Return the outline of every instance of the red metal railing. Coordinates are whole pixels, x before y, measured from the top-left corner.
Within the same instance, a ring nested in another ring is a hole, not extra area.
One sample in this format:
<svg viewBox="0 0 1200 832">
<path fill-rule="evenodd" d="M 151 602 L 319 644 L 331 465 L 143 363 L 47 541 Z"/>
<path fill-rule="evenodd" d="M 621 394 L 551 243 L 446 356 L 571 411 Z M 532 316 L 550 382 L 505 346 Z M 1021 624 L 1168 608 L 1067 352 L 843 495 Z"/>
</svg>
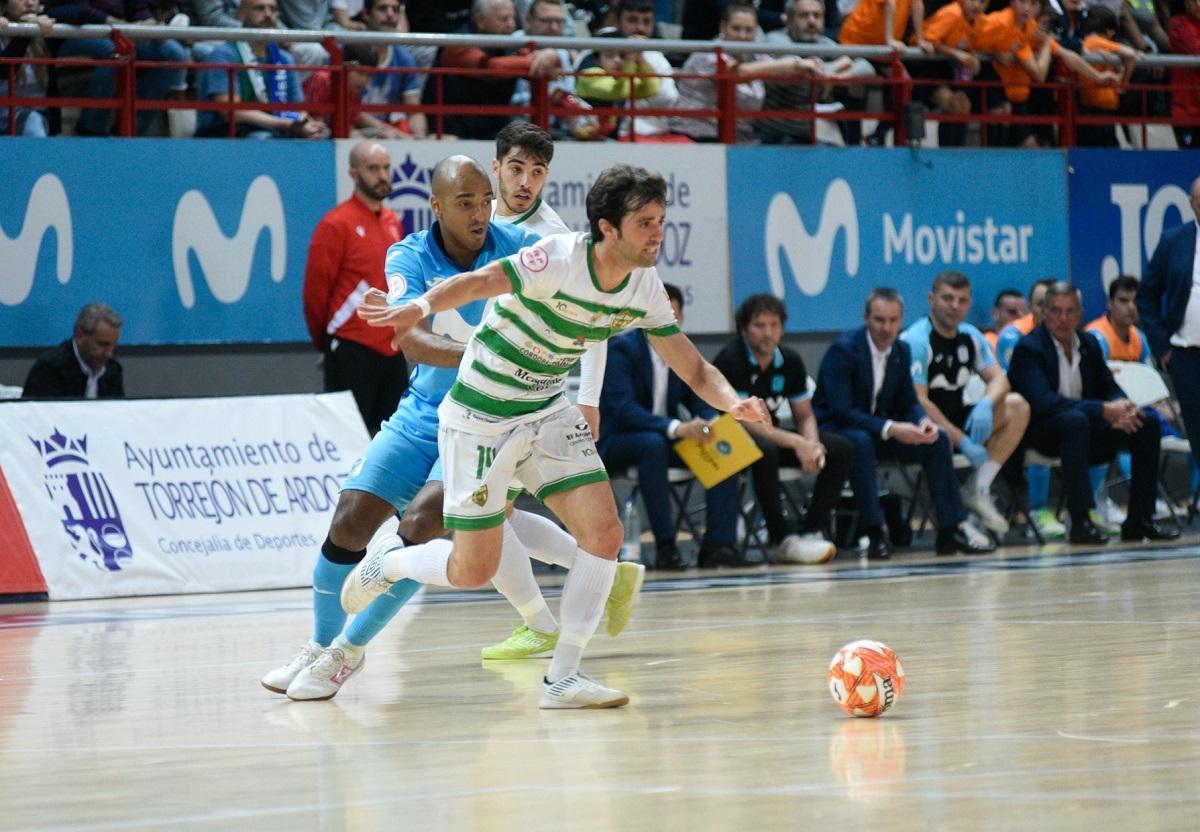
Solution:
<svg viewBox="0 0 1200 832">
<path fill-rule="evenodd" d="M 285 31 L 192 29 L 163 32 L 162 28 L 55 27 L 94 37 L 99 30 L 113 41 L 116 55 L 107 60 L 36 58 L 0 59 L 0 70 L 8 80 L 7 93 L 0 95 L 0 108 L 9 109 L 8 133 L 16 135 L 16 108 L 81 107 L 115 109 L 117 135 L 135 136 L 136 112 L 178 109 L 225 113 L 228 136 L 237 135 L 233 112 L 298 108 L 327 119 L 334 138 L 349 136 L 351 109 L 379 115 L 424 113 L 431 121 L 433 136 L 445 136 L 445 119 L 448 115 L 525 117 L 548 129 L 551 119 L 587 116 L 629 118 L 632 130 L 635 116 L 660 116 L 716 120 L 719 142 L 736 143 L 738 121 L 766 119 L 816 123 L 818 119 L 840 122 L 873 119 L 893 127 L 895 145 L 908 143 L 907 107 L 919 89 L 948 82 L 908 77 L 901 55 L 880 48 L 825 50 L 790 49 L 789 55 L 808 52 L 837 54 L 868 53 L 887 74 L 879 77 L 840 80 L 837 84 L 890 89 L 890 106 L 884 111 L 844 110 L 834 113 L 819 113 L 815 110 L 738 110 L 736 80 L 719 59 L 714 76 L 672 73 L 674 80 L 707 79 L 715 83 L 714 109 L 651 108 L 639 103 L 632 90 L 623 105 L 582 110 L 552 103 L 547 79 L 530 79 L 531 97 L 527 106 L 446 104 L 443 81 L 450 75 L 487 78 L 520 77 L 520 72 L 437 67 L 374 68 L 353 66 L 354 71 L 372 74 L 424 74 L 434 87 L 431 104 L 350 104 L 349 68 L 345 66 L 339 41 L 326 33 L 302 33 Z M 218 36 L 238 39 L 319 40 L 331 57 L 329 66 L 256 65 L 258 69 L 295 71 L 328 70 L 333 78 L 333 103 L 234 101 L 240 65 L 137 60 L 135 44 L 125 33 L 145 38 Z M 1073 146 L 1078 125 L 1132 124 L 1140 127 L 1144 144 L 1150 123 L 1200 127 L 1200 119 L 1184 120 L 1149 113 L 1152 95 L 1170 95 L 1183 87 L 1173 81 L 1156 84 L 1131 84 L 1126 89 L 1140 97 L 1139 115 L 1079 114 L 1073 82 L 1059 80 L 1029 84 L 1031 89 L 1051 91 L 1056 111 L 1022 115 L 975 112 L 961 115 L 930 112 L 923 117 L 930 122 L 979 124 L 982 143 L 987 144 L 987 126 L 1020 124 L 1058 129 L 1059 145 Z M 471 43 L 530 47 L 581 44 L 617 48 L 708 50 L 718 54 L 775 51 L 765 44 L 624 41 L 553 38 L 523 40 L 514 45 L 513 39 L 434 36 L 398 36 L 345 32 L 338 35 L 341 41 L 390 42 Z M 102 99 L 75 96 L 21 97 L 14 92 L 21 65 L 46 65 L 57 68 L 94 68 L 105 64 L 116 68 L 114 97 Z M 149 100 L 137 98 L 136 78 L 139 71 L 179 67 L 227 72 L 229 101 Z M 995 90 L 1004 88 L 1001 82 L 972 80 L 950 84 L 957 89 Z M 812 102 L 828 79 L 794 77 L 790 82 L 808 85 Z M 631 79 L 644 76 L 614 73 Z"/>
</svg>

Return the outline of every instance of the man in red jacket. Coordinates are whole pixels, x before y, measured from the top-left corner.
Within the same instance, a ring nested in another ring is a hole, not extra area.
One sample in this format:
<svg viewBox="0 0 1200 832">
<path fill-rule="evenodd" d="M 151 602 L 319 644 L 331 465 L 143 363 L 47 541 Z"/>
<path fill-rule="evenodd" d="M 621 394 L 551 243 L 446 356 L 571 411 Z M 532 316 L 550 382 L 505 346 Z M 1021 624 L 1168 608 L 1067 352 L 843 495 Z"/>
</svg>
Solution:
<svg viewBox="0 0 1200 832">
<path fill-rule="evenodd" d="M 398 217 L 382 203 L 391 190 L 391 158 L 381 145 L 365 141 L 351 149 L 349 173 L 356 187 L 353 195 L 324 216 L 313 233 L 309 248 L 303 293 L 305 319 L 313 345 L 322 355 L 325 391 L 351 390 L 370 434 L 374 435 L 395 409 L 408 384 L 408 369 L 403 354 L 391 348 L 389 333 L 366 325 L 355 313 L 356 305 L 370 287 L 387 290 L 383 269 L 388 248 L 405 236 Z"/>
<path fill-rule="evenodd" d="M 1168 27 L 1170 51 L 1177 54 L 1200 55 L 1200 0 L 1183 0 L 1181 5 L 1182 11 L 1171 18 Z M 1200 70 L 1193 67 L 1177 67 L 1173 69 L 1172 82 L 1173 116 L 1176 120 L 1189 119 L 1200 119 Z M 1174 128 L 1179 148 L 1200 149 L 1200 125 L 1192 124 L 1183 125 L 1177 124 Z"/>
</svg>

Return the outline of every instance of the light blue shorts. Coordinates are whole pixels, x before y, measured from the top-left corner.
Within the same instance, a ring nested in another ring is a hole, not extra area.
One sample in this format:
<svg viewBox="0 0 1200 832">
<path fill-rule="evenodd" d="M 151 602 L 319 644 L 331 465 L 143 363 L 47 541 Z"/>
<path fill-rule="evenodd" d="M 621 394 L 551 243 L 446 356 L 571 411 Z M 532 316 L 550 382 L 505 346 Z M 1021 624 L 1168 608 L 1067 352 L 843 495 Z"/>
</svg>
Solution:
<svg viewBox="0 0 1200 832">
<path fill-rule="evenodd" d="M 396 418 L 385 421 L 380 431 L 372 438 L 363 457 L 355 461 L 339 491 L 356 490 L 369 493 L 391 504 L 400 515 L 427 481 L 441 481 L 443 478 L 436 437 L 426 437 L 408 428 Z"/>
</svg>

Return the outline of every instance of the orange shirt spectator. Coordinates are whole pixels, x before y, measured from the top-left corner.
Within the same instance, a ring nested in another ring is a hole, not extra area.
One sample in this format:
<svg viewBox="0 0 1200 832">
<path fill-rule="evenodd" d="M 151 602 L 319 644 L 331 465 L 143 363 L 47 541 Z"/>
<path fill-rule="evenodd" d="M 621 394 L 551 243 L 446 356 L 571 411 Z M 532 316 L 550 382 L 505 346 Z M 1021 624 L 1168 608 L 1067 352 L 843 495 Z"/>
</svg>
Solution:
<svg viewBox="0 0 1200 832">
<path fill-rule="evenodd" d="M 852 11 L 844 20 L 839 35 L 839 43 L 863 45 L 901 44 L 911 14 L 914 20 L 914 26 L 918 31 L 923 30 L 924 16 L 923 0 L 859 0 Z M 887 21 L 890 14 L 892 21 L 892 30 L 887 32 Z"/>
<path fill-rule="evenodd" d="M 1000 11 L 982 16 L 977 21 L 973 31 L 972 46 L 974 50 L 991 53 L 995 70 L 1003 83 L 1007 99 L 1015 103 L 1022 103 L 1028 100 L 1030 95 L 1030 82 L 1034 80 L 1044 80 L 1045 74 L 1044 70 L 1037 74 L 1031 73 L 1031 69 L 1037 70 L 1034 60 L 1035 56 L 1033 47 L 1036 24 L 1031 17 L 1019 23 L 1016 11 L 1012 5 Z M 1051 55 L 1057 55 L 1060 49 L 1056 41 L 1050 39 Z"/>
<path fill-rule="evenodd" d="M 970 45 L 975 21 L 969 21 L 962 5 L 958 2 L 952 2 L 943 6 L 925 22 L 923 31 L 925 39 L 936 46 L 943 46 L 958 50 L 966 50 Z"/>
<path fill-rule="evenodd" d="M 1120 94 L 1116 86 L 1101 86 L 1085 76 L 1078 79 L 1080 100 L 1084 105 L 1097 109 L 1116 111 L 1120 103 Z M 1085 52 L 1101 52 L 1122 55 L 1128 53 L 1132 60 L 1134 53 L 1130 49 L 1100 34 L 1091 34 L 1085 38 L 1082 45 Z M 1123 73 L 1110 65 L 1101 65 L 1096 67 L 1098 72 L 1107 77 L 1113 77 L 1123 81 Z"/>
</svg>

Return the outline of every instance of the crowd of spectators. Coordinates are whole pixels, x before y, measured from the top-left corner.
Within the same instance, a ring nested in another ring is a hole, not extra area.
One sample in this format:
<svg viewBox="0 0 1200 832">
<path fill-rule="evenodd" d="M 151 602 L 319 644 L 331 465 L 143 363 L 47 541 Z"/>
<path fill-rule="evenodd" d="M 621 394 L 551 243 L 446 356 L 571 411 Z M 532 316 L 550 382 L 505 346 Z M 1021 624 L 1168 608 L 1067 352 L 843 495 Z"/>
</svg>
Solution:
<svg viewBox="0 0 1200 832">
<path fill-rule="evenodd" d="M 41 24 L 43 36 L 0 38 L 0 58 L 70 58 L 71 65 L 17 65 L 15 93 L 30 98 L 70 94 L 112 99 L 117 64 L 88 68 L 87 62 L 111 60 L 117 50 L 111 38 L 48 38 L 52 24 L 161 25 L 177 29 L 177 38 L 136 41 L 137 59 L 152 64 L 137 71 L 138 99 L 160 100 L 231 100 L 287 103 L 285 108 L 238 113 L 232 130 L 223 114 L 200 110 L 195 119 L 195 135 L 319 138 L 329 134 L 337 72 L 321 69 L 331 58 L 321 43 L 247 43 L 191 40 L 189 26 L 324 30 L 335 40 L 340 32 L 457 33 L 515 36 L 513 48 L 378 46 L 373 60 L 360 49 L 347 49 L 350 126 L 357 136 L 422 139 L 435 131 L 418 106 L 530 107 L 532 81 L 546 80 L 557 115 L 570 108 L 580 114 L 555 119 L 555 134 L 590 140 L 713 141 L 720 135 L 715 118 L 686 115 L 686 110 L 715 110 L 721 103 L 713 74 L 732 76 L 738 110 L 766 110 L 771 117 L 738 119 L 737 142 L 810 143 L 821 111 L 843 108 L 868 114 L 866 144 L 885 144 L 892 122 L 895 65 L 889 60 L 828 60 L 771 54 L 772 44 L 880 46 L 925 52 L 930 58 L 903 57 L 915 100 L 954 121 L 937 122 L 941 146 L 967 145 L 970 114 L 1054 116 L 1063 108 L 1047 81 L 1070 82 L 1082 116 L 1076 144 L 1118 146 L 1111 116 L 1171 116 L 1177 145 L 1195 148 L 1200 118 L 1200 68 L 1142 67 L 1139 55 L 1170 53 L 1200 55 L 1200 0 L 881 0 L 580 0 L 465 0 L 409 4 L 388 0 L 1 0 L 0 20 Z M 676 38 L 762 44 L 762 54 L 603 50 L 579 52 L 530 46 L 523 36 L 604 35 L 637 39 Z M 89 107 L 64 128 L 56 109 L 28 105 L 0 110 L 0 129 L 20 135 L 109 135 L 115 110 Z M 515 115 L 473 112 L 446 114 L 436 125 L 437 135 L 489 139 Z M 989 145 L 1042 146 L 1059 142 L 1052 124 L 1015 124 L 1001 119 L 989 123 L 984 139 Z M 147 108 L 135 120 L 138 134 L 189 134 L 188 122 L 172 125 Z M 843 143 L 863 142 L 862 121 L 838 120 Z M 228 69 L 196 67 L 205 64 L 267 65 L 237 71 L 232 97 Z M 638 108 L 683 110 L 676 116 L 637 116 Z M 317 113 L 306 115 L 305 103 L 318 103 Z M 5 72 L 0 95 L 9 93 Z M 964 82 L 991 81 L 985 88 Z"/>
</svg>

